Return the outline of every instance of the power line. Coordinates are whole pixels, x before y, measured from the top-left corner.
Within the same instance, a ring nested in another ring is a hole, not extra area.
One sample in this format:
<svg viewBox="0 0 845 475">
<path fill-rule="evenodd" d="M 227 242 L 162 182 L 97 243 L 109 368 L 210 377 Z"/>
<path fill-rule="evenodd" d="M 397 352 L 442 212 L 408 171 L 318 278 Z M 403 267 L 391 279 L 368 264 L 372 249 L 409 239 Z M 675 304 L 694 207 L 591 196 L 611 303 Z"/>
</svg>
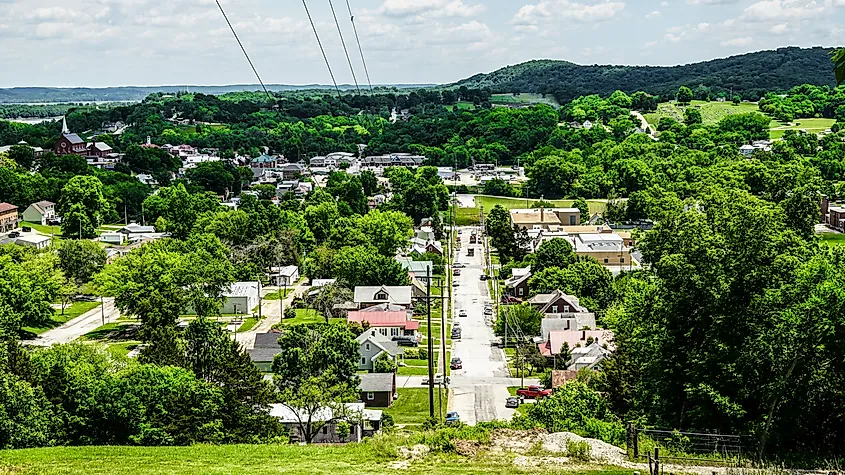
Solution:
<svg viewBox="0 0 845 475">
<path fill-rule="evenodd" d="M 325 51 L 323 47 L 314 23 L 309 10 L 307 6 L 306 0 L 302 0 L 306 13 L 308 17 L 316 38 L 323 57 L 324 59 L 337 94 L 339 99 L 341 99 L 341 95 L 336 81 L 332 71 L 327 57 Z"/>
<path fill-rule="evenodd" d="M 329 3 L 334 20 L 336 24 L 337 29 L 342 45 L 343 49 L 347 59 L 356 88 L 358 95 L 361 94 L 357 79 L 349 55 L 337 17 L 334 9 L 332 0 L 329 0 Z"/>
<path fill-rule="evenodd" d="M 354 21 L 354 16 L 352 13 L 350 5 L 349 0 L 345 0 L 347 5 L 351 23 L 352 23 L 353 29 L 365 72 L 370 91 L 373 90 L 369 75 L 368 70 L 362 49 L 361 44 Z"/>
<path fill-rule="evenodd" d="M 271 94 L 270 94 L 259 75 L 254 65 L 246 51 L 241 41 L 235 31 L 232 25 L 219 0 L 215 0 L 216 3 L 229 27 L 248 62 L 265 93 L 271 101 L 271 102 L 276 101 Z"/>
</svg>

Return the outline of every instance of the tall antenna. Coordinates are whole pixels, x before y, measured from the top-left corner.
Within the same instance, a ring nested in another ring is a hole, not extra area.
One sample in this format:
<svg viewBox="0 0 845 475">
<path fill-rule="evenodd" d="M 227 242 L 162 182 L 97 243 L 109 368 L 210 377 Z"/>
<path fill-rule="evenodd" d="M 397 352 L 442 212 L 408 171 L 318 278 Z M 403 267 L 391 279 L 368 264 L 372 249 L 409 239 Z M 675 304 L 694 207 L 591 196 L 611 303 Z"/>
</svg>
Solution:
<svg viewBox="0 0 845 475">
<path fill-rule="evenodd" d="M 369 88 L 372 93 L 372 89 L 373 90 L 365 60 L 360 41 L 354 21 L 354 16 L 351 10 L 349 0 L 345 0 L 347 5 L 349 14 L 359 51 L 362 61 Z"/>
<path fill-rule="evenodd" d="M 272 102 L 274 99 L 267 89 L 259 75 L 254 65 L 246 51 L 241 41 L 236 33 L 223 8 L 219 0 L 215 0 L 216 3 L 235 38 L 242 51 L 253 71 L 256 77 L 263 89 L 265 93 Z"/>
<path fill-rule="evenodd" d="M 336 81 L 332 71 L 327 57 L 325 51 L 323 47 L 314 23 L 309 10 L 307 6 L 306 0 L 302 0 L 302 2 L 318 43 L 318 44 L 327 67 L 334 86 L 339 99 L 341 99 L 341 95 Z"/>
<path fill-rule="evenodd" d="M 336 24 L 337 29 L 342 45 L 343 49 L 347 59 L 356 88 L 358 94 L 361 94 L 357 79 L 349 55 L 337 17 L 334 9 L 332 0 L 329 0 L 329 3 L 334 20 Z"/>
</svg>

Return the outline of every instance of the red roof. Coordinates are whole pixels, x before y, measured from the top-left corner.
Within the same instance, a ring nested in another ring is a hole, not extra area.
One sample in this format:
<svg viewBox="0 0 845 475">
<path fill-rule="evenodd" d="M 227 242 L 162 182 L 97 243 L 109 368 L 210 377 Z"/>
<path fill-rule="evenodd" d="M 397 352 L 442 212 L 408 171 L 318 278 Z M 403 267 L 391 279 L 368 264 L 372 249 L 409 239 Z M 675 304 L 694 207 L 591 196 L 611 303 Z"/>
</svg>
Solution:
<svg viewBox="0 0 845 475">
<path fill-rule="evenodd" d="M 347 320 L 350 323 L 355 322 L 363 324 L 364 321 L 368 322 L 371 327 L 404 327 L 410 329 L 415 324 L 415 328 L 419 328 L 419 322 L 409 320 L 407 311 L 401 311 L 391 311 L 373 312 L 351 311 L 348 313 Z"/>
<path fill-rule="evenodd" d="M 408 321 L 405 327 L 406 330 L 418 330 L 420 326 L 420 322 L 416 320 L 410 320 L 412 321 Z"/>
<path fill-rule="evenodd" d="M 4 203 L 0 203 L 0 212 L 6 212 L 18 209 L 17 206 L 13 205 L 12 204 L 3 202 Z"/>
</svg>

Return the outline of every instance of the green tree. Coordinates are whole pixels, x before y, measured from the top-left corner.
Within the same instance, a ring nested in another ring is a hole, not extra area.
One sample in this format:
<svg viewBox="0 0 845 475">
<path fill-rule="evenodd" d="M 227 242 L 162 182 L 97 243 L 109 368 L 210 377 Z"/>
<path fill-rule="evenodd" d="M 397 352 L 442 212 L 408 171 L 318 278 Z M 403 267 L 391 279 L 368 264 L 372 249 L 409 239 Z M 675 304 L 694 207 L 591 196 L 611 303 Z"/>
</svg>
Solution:
<svg viewBox="0 0 845 475">
<path fill-rule="evenodd" d="M 50 408 L 50 403 L 46 398 L 39 387 L 34 387 L 28 382 L 15 375 L 0 371 L 0 448 L 5 450 L 47 446 L 55 438 L 54 427 L 54 415 Z"/>
<path fill-rule="evenodd" d="M 186 178 L 192 183 L 200 187 L 205 190 L 213 192 L 218 195 L 224 195 L 227 191 L 231 192 L 234 191 L 235 176 L 233 170 L 227 169 L 223 162 L 219 161 L 213 162 L 205 162 L 197 164 L 196 167 L 187 170 L 185 174 Z"/>
<path fill-rule="evenodd" d="M 691 89 L 685 86 L 681 86 L 678 91 L 676 95 L 676 100 L 680 103 L 684 104 L 688 104 L 694 99 L 694 95 Z"/>
<path fill-rule="evenodd" d="M 684 122 L 687 126 L 699 124 L 703 124 L 703 120 L 701 112 L 698 108 L 689 107 L 684 110 Z"/>
<path fill-rule="evenodd" d="M 169 232 L 174 238 L 185 239 L 190 235 L 198 217 L 205 212 L 220 210 L 219 198 L 212 193 L 200 193 L 190 194 L 181 182 L 176 185 L 159 189 L 157 193 L 148 197 L 143 204 L 147 220 L 156 223 L 156 229 L 160 232 Z"/>
<path fill-rule="evenodd" d="M 270 200 L 276 197 L 276 190 L 275 186 L 268 184 L 260 184 L 252 187 L 252 190 L 258 193 L 258 198 L 262 200 Z"/>
<path fill-rule="evenodd" d="M 305 210 L 305 216 L 308 226 L 315 238 L 318 244 L 324 242 L 330 237 L 334 224 L 340 216 L 337 204 L 333 202 L 324 202 L 317 205 L 308 206 Z"/>
<path fill-rule="evenodd" d="M 591 217 L 589 205 L 585 199 L 581 197 L 577 197 L 574 201 L 572 206 L 580 210 L 580 222 L 583 224 L 587 224 Z"/>
<path fill-rule="evenodd" d="M 372 196 L 376 194 L 378 190 L 378 182 L 374 172 L 370 170 L 363 170 L 359 176 L 364 192 L 366 196 Z"/>
<path fill-rule="evenodd" d="M 582 172 L 582 168 L 563 157 L 559 156 L 549 156 L 538 160 L 533 165 L 528 167 L 527 174 L 529 178 L 527 185 L 534 194 L 544 196 L 548 198 L 557 198 L 565 196 L 569 194 L 574 183 Z"/>
<path fill-rule="evenodd" d="M 386 352 L 381 355 L 373 361 L 373 373 L 395 373 L 397 368 L 395 361 Z"/>
<path fill-rule="evenodd" d="M 534 263 L 532 266 L 532 272 L 539 273 L 545 269 L 554 267 L 561 268 L 565 268 L 574 263 L 577 258 L 571 244 L 566 239 L 560 238 L 554 238 L 541 244 L 535 253 Z"/>
<path fill-rule="evenodd" d="M 377 249 L 371 246 L 344 247 L 335 253 L 332 267 L 334 277 L 353 287 L 358 286 L 367 286 L 386 285 L 391 286 L 408 284 L 408 274 L 393 257 L 380 254 Z"/>
<path fill-rule="evenodd" d="M 516 305 L 500 306 L 498 317 L 494 325 L 494 331 L 497 336 L 505 336 L 505 322 L 507 322 L 507 330 L 509 339 L 520 333 L 529 338 L 540 335 L 541 325 L 543 314 L 538 311 L 535 307 L 527 303 Z"/>
<path fill-rule="evenodd" d="M 334 307 L 339 304 L 350 302 L 353 300 L 353 292 L 343 284 L 336 281 L 322 286 L 317 293 L 307 297 L 307 301 L 312 308 L 324 315 L 327 323 L 329 323 L 331 318 L 334 318 Z"/>
<path fill-rule="evenodd" d="M 319 380 L 325 384 L 322 389 L 347 387 L 354 390 L 358 385 L 359 379 L 356 374 L 359 357 L 358 345 L 353 334 L 345 325 L 323 324 L 311 324 L 289 326 L 279 339 L 281 351 L 274 359 L 272 366 L 275 384 L 281 392 L 304 388 L 312 378 L 323 378 Z"/>
<path fill-rule="evenodd" d="M 77 286 L 81 286 L 91 280 L 92 276 L 102 268 L 105 264 L 107 255 L 104 249 L 95 242 L 84 240 L 70 240 L 62 241 L 57 247 L 57 253 L 59 260 L 58 265 L 67 277 L 75 282 Z"/>
<path fill-rule="evenodd" d="M 35 164 L 36 158 L 33 149 L 26 145 L 13 145 L 8 153 L 8 157 L 16 163 L 20 167 L 26 170 L 32 170 Z"/>
<path fill-rule="evenodd" d="M 17 261 L 9 254 L 0 254 L 0 339 L 17 338 L 20 331 L 24 326 L 38 326 L 50 322 L 55 312 L 51 304 L 59 299 L 65 281 L 57 265 L 57 258 L 51 253 L 25 254 Z"/>
<path fill-rule="evenodd" d="M 845 80 L 845 49 L 840 48 L 831 52 L 832 61 L 835 63 L 835 75 L 837 84 L 842 84 Z"/>
<path fill-rule="evenodd" d="M 63 217 L 62 224 L 62 232 L 64 236 L 71 238 L 84 238 L 89 239 L 97 236 L 96 229 L 100 226 L 107 211 L 108 204 L 103 196 L 103 184 L 98 178 L 91 176 L 75 176 L 62 188 L 61 197 L 58 204 L 58 213 Z"/>
<path fill-rule="evenodd" d="M 509 258 L 513 255 L 516 245 L 513 230 L 510 223 L 510 215 L 508 211 L 500 205 L 495 205 L 486 218 L 485 224 L 486 226 L 486 232 L 490 239 L 492 246 L 498 250 L 500 254 Z"/>
<path fill-rule="evenodd" d="M 374 210 L 357 220 L 357 225 L 369 243 L 376 247 L 383 256 L 394 256 L 399 249 L 405 247 L 413 234 L 413 220 L 401 212 Z"/>
</svg>

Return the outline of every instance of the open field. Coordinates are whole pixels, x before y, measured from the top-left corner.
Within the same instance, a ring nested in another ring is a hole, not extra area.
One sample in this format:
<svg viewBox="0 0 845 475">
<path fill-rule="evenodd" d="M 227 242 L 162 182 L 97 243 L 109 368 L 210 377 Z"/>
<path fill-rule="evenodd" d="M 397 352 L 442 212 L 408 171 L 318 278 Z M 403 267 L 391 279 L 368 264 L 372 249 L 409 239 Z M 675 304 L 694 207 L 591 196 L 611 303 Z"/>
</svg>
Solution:
<svg viewBox="0 0 845 475">
<path fill-rule="evenodd" d="M 712 124 L 717 122 L 728 115 L 751 112 L 760 112 L 757 103 L 748 103 L 744 102 L 736 106 L 731 102 L 718 102 L 692 101 L 689 107 L 697 108 L 701 111 L 703 120 L 705 124 Z M 656 126 L 661 117 L 669 117 L 683 123 L 684 111 L 688 106 L 682 106 L 675 102 L 659 103 L 657 112 L 645 114 L 643 115 L 649 123 Z"/>
<path fill-rule="evenodd" d="M 835 119 L 816 118 L 809 118 L 807 119 L 796 119 L 793 121 L 791 126 L 787 126 L 777 121 L 773 120 L 770 124 L 770 136 L 772 139 L 781 138 L 786 130 L 804 130 L 810 133 L 820 133 L 832 127 L 836 121 Z"/>
<path fill-rule="evenodd" d="M 477 207 L 483 207 L 485 215 L 496 205 L 500 205 L 507 209 L 526 208 L 540 199 L 509 198 L 503 197 L 475 196 L 476 208 L 474 211 L 477 215 Z M 606 207 L 606 203 L 601 200 L 587 200 L 591 213 L 600 213 L 604 211 Z M 571 207 L 574 200 L 545 200 L 550 202 L 556 207 Z M 459 208 L 459 212 L 462 209 L 468 209 L 472 210 L 472 208 Z"/>
<path fill-rule="evenodd" d="M 55 313 L 50 321 L 42 325 L 35 327 L 23 327 L 22 331 L 36 335 L 40 335 L 46 331 L 57 327 L 97 307 L 101 304 L 97 302 L 78 301 L 71 304 L 66 307 L 63 316 L 61 309 L 56 309 Z"/>
<path fill-rule="evenodd" d="M 558 108 L 560 105 L 553 97 L 549 96 L 543 97 L 543 95 L 534 93 L 522 93 L 517 96 L 510 94 L 492 94 L 490 102 L 493 104 L 524 104 L 526 105 L 543 103 Z"/>
<path fill-rule="evenodd" d="M 509 456 L 467 458 L 454 455 L 431 455 L 421 460 L 414 461 L 399 471 L 389 467 L 397 459 L 393 443 L 368 441 L 360 444 L 299 446 L 294 445 L 198 445 L 187 447 L 66 447 L 0 451 L 0 474 L 28 475 L 33 474 L 54 475 L 107 475 L 234 474 L 265 475 L 273 474 L 348 475 L 373 475 L 387 473 L 400 473 L 410 475 L 442 475 L 475 474 L 483 475 L 530 474 L 630 475 L 631 471 L 609 467 L 574 465 L 567 471 L 566 465 L 540 471 L 536 467 L 521 467 L 514 465 Z"/>
</svg>

